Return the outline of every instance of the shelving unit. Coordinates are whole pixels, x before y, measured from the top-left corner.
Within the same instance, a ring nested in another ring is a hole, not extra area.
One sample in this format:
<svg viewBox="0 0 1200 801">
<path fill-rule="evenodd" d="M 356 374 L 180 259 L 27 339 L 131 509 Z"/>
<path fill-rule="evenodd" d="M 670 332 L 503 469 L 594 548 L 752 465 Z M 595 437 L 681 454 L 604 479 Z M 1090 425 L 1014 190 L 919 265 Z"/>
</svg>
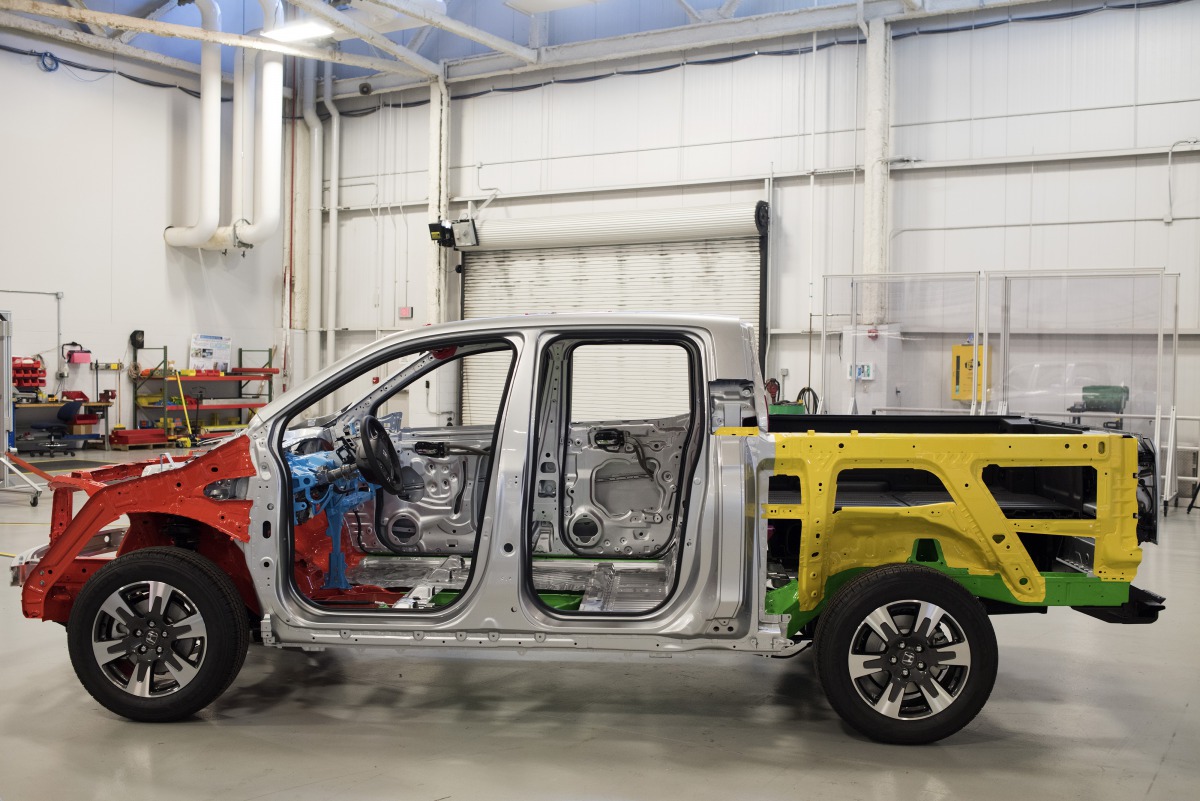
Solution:
<svg viewBox="0 0 1200 801">
<path fill-rule="evenodd" d="M 168 348 L 164 347 L 134 348 L 134 362 L 138 362 L 139 353 L 145 351 L 162 352 L 161 361 L 149 368 L 149 374 L 134 377 L 133 425 L 140 430 L 142 421 L 153 420 L 151 428 L 163 431 L 163 440 L 172 441 L 186 439 L 191 443 L 198 439 L 208 439 L 232 435 L 244 429 L 255 409 L 264 407 L 273 397 L 273 378 L 279 371 L 272 366 L 273 349 L 239 349 L 237 367 L 224 374 L 184 375 L 170 363 Z M 248 354 L 266 354 L 261 366 L 247 366 L 244 362 Z"/>
</svg>

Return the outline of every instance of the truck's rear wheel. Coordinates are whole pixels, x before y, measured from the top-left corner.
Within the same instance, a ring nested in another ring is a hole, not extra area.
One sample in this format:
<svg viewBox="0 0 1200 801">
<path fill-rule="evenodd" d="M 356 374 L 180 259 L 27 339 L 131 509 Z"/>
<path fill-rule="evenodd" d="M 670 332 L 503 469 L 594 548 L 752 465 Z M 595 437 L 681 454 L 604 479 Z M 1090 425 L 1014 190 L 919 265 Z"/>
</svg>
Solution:
<svg viewBox="0 0 1200 801">
<path fill-rule="evenodd" d="M 846 722 L 870 738 L 889 743 L 918 744 L 936 741 L 959 731 L 977 715 L 989 697 L 997 672 L 997 648 L 994 631 L 981 604 L 954 580 L 930 568 L 914 565 L 896 565 L 871 570 L 846 584 L 832 597 L 820 618 L 815 635 L 816 661 L 819 679 L 831 705 Z"/>
<path fill-rule="evenodd" d="M 146 548 L 118 558 L 100 570 L 85 584 L 73 607 L 67 626 L 71 662 L 82 684 L 98 702 L 116 714 L 138 721 L 165 722 L 186 718 L 211 703 L 227 688 L 240 670 L 248 647 L 249 629 L 244 605 L 229 577 L 208 559 L 180 548 Z"/>
</svg>

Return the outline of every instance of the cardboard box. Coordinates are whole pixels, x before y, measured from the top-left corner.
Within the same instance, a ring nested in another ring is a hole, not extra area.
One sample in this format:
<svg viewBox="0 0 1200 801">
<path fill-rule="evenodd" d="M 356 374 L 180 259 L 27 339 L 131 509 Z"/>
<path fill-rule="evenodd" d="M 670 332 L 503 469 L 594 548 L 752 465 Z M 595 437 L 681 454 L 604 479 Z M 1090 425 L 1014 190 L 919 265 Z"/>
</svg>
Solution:
<svg viewBox="0 0 1200 801">
<path fill-rule="evenodd" d="M 69 433 L 73 435 L 89 435 L 94 433 L 94 424 L 83 424 L 85 425 L 76 424 L 69 427 Z"/>
</svg>

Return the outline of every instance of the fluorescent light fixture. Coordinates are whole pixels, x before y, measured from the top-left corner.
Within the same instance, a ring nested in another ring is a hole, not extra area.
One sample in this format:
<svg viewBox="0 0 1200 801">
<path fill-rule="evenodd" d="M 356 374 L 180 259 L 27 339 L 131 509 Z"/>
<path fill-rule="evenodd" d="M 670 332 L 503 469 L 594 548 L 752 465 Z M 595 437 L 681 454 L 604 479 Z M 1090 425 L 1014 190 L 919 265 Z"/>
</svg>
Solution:
<svg viewBox="0 0 1200 801">
<path fill-rule="evenodd" d="M 312 20 L 299 20 L 268 31 L 264 31 L 262 35 L 277 41 L 290 43 L 315 40 L 328 37 L 333 33 L 333 29 L 323 23 Z"/>
<path fill-rule="evenodd" d="M 541 13 L 545 13 L 593 4 L 597 4 L 603 0 L 507 0 L 506 5 L 523 14 L 530 15 Z"/>
</svg>

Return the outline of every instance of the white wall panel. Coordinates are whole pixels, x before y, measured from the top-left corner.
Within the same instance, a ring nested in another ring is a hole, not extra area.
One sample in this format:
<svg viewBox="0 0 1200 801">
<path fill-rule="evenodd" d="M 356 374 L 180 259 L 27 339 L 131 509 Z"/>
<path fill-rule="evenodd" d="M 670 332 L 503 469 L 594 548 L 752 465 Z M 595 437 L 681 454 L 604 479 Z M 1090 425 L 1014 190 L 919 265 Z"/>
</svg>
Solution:
<svg viewBox="0 0 1200 801">
<path fill-rule="evenodd" d="M 1200 90 L 1195 100 L 1169 102 L 1158 105 L 1144 105 L 1138 107 L 1136 126 L 1137 146 L 1142 147 L 1166 147 L 1177 141 L 1194 138 L 1200 138 Z"/>
<path fill-rule="evenodd" d="M 1008 118 L 1007 141 L 1007 155 L 1021 156 L 1065 153 L 1069 151 L 1071 134 L 1069 112 L 1013 116 Z"/>
<path fill-rule="evenodd" d="M 1068 219 L 1074 222 L 1109 220 L 1129 220 L 1135 217 L 1135 190 L 1137 171 L 1134 159 L 1113 159 L 1096 162 L 1075 164 L 1069 167 Z"/>
<path fill-rule="evenodd" d="M 1140 103 L 1149 104 L 1175 100 L 1200 98 L 1200 4 L 1189 2 L 1167 7 L 1138 15 L 1137 24 L 1138 42 L 1137 46 L 1138 58 L 1136 66 L 1138 99 Z"/>
<path fill-rule="evenodd" d="M 1085 152 L 1130 148 L 1136 146 L 1136 113 L 1132 107 L 1073 111 L 1069 116 L 1070 137 L 1066 152 Z"/>
<path fill-rule="evenodd" d="M 894 42 L 892 48 L 893 81 L 891 90 L 893 101 L 893 123 L 897 126 L 944 120 L 949 116 L 947 73 L 948 36 L 914 36 Z"/>
<path fill-rule="evenodd" d="M 1084 224 L 1067 226 L 1069 255 L 1066 267 L 1086 270 L 1124 268 L 1135 264 L 1134 223 Z"/>
<path fill-rule="evenodd" d="M 50 74 L 39 70 L 32 59 L 0 54 L 0 71 L 10 112 L 0 127 L 0 150 L 6 154 L 0 213 L 6 235 L 0 245 L 0 306 L 15 312 L 14 351 L 17 355 L 43 354 L 52 372 L 56 361 L 54 299 L 5 293 L 1 290 L 63 291 L 63 337 L 83 343 L 100 360 L 127 360 L 127 337 L 133 328 L 145 329 L 147 344 L 169 346 L 171 358 L 184 367 L 190 334 L 199 332 L 231 335 L 235 347 L 268 347 L 278 341 L 282 264 L 279 235 L 244 255 L 172 249 L 163 242 L 162 232 L 170 224 L 190 224 L 195 216 L 198 101 L 176 90 L 152 88 L 112 76 L 73 77 L 66 68 Z M 113 65 L 112 59 L 54 44 L 55 55 L 95 65 Z M 76 367 L 62 388 L 95 393 L 91 372 Z M 40 49 L 47 46 L 4 35 L 5 43 Z M 129 398 L 129 382 L 122 376 L 122 398 Z M 128 425 L 128 402 L 119 412 Z"/>
<path fill-rule="evenodd" d="M 732 114 L 734 107 L 733 65 L 714 66 L 691 66 L 683 68 L 683 105 L 681 121 L 681 144 L 686 145 L 705 145 L 717 142 L 729 142 L 732 138 Z M 770 66 L 768 62 L 755 64 L 757 74 Z M 739 112 L 742 104 L 738 103 Z"/>
<path fill-rule="evenodd" d="M 822 275 L 861 270 L 861 176 L 820 176 L 811 189 L 804 170 L 848 167 L 862 162 L 864 68 L 858 46 L 833 46 L 808 55 L 750 58 L 722 65 L 691 65 L 659 73 L 490 94 L 451 102 L 451 192 L 479 197 L 487 186 L 501 189 L 488 219 L 709 205 L 762 197 L 762 183 L 745 177 L 776 172 L 772 325 L 796 331 L 821 307 Z M 163 251 L 161 227 L 193 215 L 194 101 L 184 95 L 120 83 L 85 84 L 39 73 L 32 64 L 4 55 L 6 88 L 21 108 L 35 109 L 37 124 L 4 125 L 0 140 L 9 152 L 36 152 L 38 158 L 9 161 L 12 184 L 20 187 L 0 209 L 24 230 L 41 231 L 37 210 L 66 204 L 81 242 L 54 242 L 54 260 L 77 269 L 46 267 L 45 236 L 5 242 L 3 286 L 47 276 L 107 301 L 77 309 L 79 321 L 97 330 L 118 317 L 126 329 L 125 291 L 149 335 L 202 327 L 232 328 L 243 340 L 271 336 L 278 292 L 279 244 L 253 250 L 246 259 Z M 1012 24 L 956 33 L 914 36 L 893 42 L 892 153 L 929 162 L 1154 147 L 1200 135 L 1200 1 L 1167 7 L 1096 13 L 1073 20 Z M 892 171 L 890 267 L 898 272 L 992 269 L 1092 269 L 1104 266 L 1161 266 L 1184 274 L 1181 322 L 1200 325 L 1200 154 L 1176 154 L 1174 224 L 1167 227 L 1165 157 Z M 429 245 L 424 206 L 386 207 L 399 201 L 422 202 L 428 192 L 428 106 L 343 120 L 343 203 L 380 208 L 343 214 L 340 315 L 364 327 L 423 324 Z M 594 6 L 554 14 L 555 41 L 623 31 L 635 19 L 648 25 L 683 19 L 674 0 L 610 0 L 604 13 Z M 41 163 L 56 163 L 49 131 L 70 131 L 79 118 L 92 122 L 90 136 L 72 138 L 72 162 L 100 172 L 101 181 L 45 180 Z M 772 360 L 798 375 L 807 370 L 807 342 L 791 333 L 773 348 Z M 474 23 L 522 40 L 509 11 L 476 3 Z M 548 76 L 521 75 L 453 89 L 453 94 L 532 83 Z M 811 36 L 761 44 L 762 49 L 810 46 Z M 655 66 L 670 58 L 612 65 L 619 70 Z M 924 29 L 959 23 L 958 18 L 923 20 Z M 1053 299 L 1041 299 L 1035 314 L 1055 314 Z M 400 305 L 416 307 L 411 323 L 395 316 Z M 16 275 L 9 265 L 35 265 L 41 273 Z M 555 77 L 595 74 L 592 68 L 576 68 Z M 1019 15 L 1045 12 L 1051 6 L 1029 5 Z M 406 101 L 426 99 L 421 91 L 403 94 Z M 517 193 L 567 193 L 519 199 Z M 786 2 L 746 2 L 747 9 Z"/>
<path fill-rule="evenodd" d="M 610 79 L 615 81 L 628 82 L 636 87 L 636 106 L 630 108 L 627 123 L 637 130 L 637 149 L 648 150 L 679 146 L 680 140 L 681 120 L 683 116 L 685 69 L 676 69 L 644 76 Z M 626 89 L 630 94 L 634 94 L 634 89 Z"/>
<path fill-rule="evenodd" d="M 1009 46 L 1007 112 L 1015 115 L 1056 111 L 1071 108 L 1071 81 L 1064 79 L 1071 74 L 1070 28 L 1060 24 L 1022 24 L 1019 30 L 1010 31 Z"/>
<path fill-rule="evenodd" d="M 973 171 L 971 181 L 963 181 L 957 171 L 948 171 L 943 200 L 945 207 L 945 226 L 952 228 L 986 225 L 1004 221 L 1005 203 L 1005 193 L 1007 184 L 1006 171 L 1004 167 L 993 167 Z"/>
<path fill-rule="evenodd" d="M 1030 222 L 1041 224 L 1048 223 L 1064 223 L 1068 221 L 1070 194 L 1070 170 L 1060 164 L 1038 164 L 1032 168 L 1032 188 L 1030 202 Z"/>
<path fill-rule="evenodd" d="M 780 137 L 795 133 L 795 109 L 797 102 L 795 76 L 796 58 L 779 57 L 766 59 L 749 59 L 731 64 L 729 69 L 731 92 L 728 106 L 723 109 L 713 109 L 714 113 L 725 114 L 730 125 L 729 137 L 735 141 L 755 140 L 768 133 Z"/>
</svg>

